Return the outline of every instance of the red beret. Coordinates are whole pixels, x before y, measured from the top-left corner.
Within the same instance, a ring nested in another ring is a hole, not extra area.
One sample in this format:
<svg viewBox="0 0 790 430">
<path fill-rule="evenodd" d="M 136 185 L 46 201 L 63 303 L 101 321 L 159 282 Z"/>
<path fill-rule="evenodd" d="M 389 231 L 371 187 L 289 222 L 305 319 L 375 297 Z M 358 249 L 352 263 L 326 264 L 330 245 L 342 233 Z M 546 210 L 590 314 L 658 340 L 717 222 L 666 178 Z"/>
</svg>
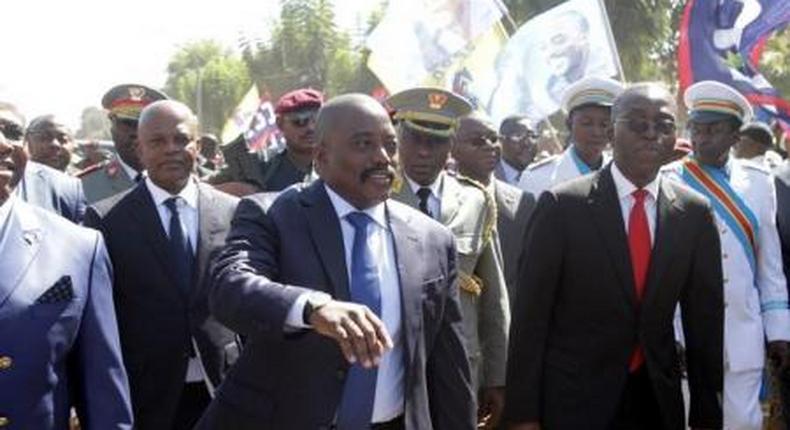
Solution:
<svg viewBox="0 0 790 430">
<path fill-rule="evenodd" d="M 308 89 L 298 89 L 285 94 L 278 101 L 275 108 L 275 114 L 282 114 L 296 111 L 308 108 L 320 108 L 323 103 L 323 94 L 317 90 L 306 88 Z"/>
</svg>

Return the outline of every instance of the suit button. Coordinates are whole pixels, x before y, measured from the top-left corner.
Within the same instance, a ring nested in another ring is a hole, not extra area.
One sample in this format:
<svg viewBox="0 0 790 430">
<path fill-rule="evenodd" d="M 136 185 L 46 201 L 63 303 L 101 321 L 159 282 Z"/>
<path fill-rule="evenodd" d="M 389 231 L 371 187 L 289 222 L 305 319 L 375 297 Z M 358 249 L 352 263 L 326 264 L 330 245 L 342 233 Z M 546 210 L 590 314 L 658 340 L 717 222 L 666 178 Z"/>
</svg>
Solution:
<svg viewBox="0 0 790 430">
<path fill-rule="evenodd" d="M 728 278 L 723 278 L 723 283 L 726 284 L 729 282 Z"/>
<path fill-rule="evenodd" d="M 13 361 L 11 357 L 7 356 L 0 356 L 0 370 L 2 370 L 9 369 L 12 365 Z"/>
<path fill-rule="evenodd" d="M 0 427 L 4 427 L 10 425 L 10 419 L 4 416 L 0 416 Z"/>
<path fill-rule="evenodd" d="M 728 254 L 727 253 L 723 253 L 722 256 L 723 259 L 727 259 L 728 258 Z"/>
</svg>

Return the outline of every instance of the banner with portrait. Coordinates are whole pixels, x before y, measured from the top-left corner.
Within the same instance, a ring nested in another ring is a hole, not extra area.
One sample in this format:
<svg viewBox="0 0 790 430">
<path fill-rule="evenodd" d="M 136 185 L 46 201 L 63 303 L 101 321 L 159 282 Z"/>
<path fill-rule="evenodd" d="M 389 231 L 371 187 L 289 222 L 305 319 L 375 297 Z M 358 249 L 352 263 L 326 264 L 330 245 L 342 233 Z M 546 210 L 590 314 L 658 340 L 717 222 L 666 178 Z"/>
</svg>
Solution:
<svg viewBox="0 0 790 430">
<path fill-rule="evenodd" d="M 586 76 L 616 77 L 620 70 L 618 53 L 614 44 L 605 10 L 599 0 L 569 0 L 529 20 L 517 30 L 497 57 L 494 65 L 496 83 L 487 100 L 487 109 L 493 118 L 498 121 L 511 114 L 524 114 L 534 121 L 539 121 L 559 110 L 563 91 L 568 85 Z"/>
</svg>

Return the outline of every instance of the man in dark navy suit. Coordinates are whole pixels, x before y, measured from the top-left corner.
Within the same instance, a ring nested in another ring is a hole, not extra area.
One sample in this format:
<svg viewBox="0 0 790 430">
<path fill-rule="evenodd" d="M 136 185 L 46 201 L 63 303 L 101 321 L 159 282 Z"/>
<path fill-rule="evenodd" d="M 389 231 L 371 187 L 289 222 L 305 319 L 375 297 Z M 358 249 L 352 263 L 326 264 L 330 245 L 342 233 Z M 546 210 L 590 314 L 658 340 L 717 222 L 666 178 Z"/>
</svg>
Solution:
<svg viewBox="0 0 790 430">
<path fill-rule="evenodd" d="M 386 110 L 372 98 L 363 95 L 344 95 L 329 102 L 319 114 L 316 127 L 316 165 L 320 181 L 287 189 L 266 211 L 256 195 L 243 200 L 237 209 L 225 249 L 218 256 L 213 271 L 212 310 L 220 321 L 248 337 L 246 347 L 197 429 L 435 429 L 475 429 L 475 404 L 471 390 L 469 365 L 462 341 L 455 244 L 451 232 L 422 213 L 387 198 L 394 174 L 386 148 L 395 145 L 396 136 Z"/>
</svg>

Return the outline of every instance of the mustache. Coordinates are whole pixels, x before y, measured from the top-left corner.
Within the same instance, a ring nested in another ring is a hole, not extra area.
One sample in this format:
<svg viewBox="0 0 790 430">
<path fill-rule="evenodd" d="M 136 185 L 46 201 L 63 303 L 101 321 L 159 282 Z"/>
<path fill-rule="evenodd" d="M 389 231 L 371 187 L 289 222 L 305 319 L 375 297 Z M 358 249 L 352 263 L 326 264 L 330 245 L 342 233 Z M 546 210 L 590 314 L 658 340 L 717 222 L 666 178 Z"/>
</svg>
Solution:
<svg viewBox="0 0 790 430">
<path fill-rule="evenodd" d="M 390 180 L 394 180 L 395 171 L 389 166 L 380 166 L 378 167 L 370 168 L 363 171 L 361 175 L 361 179 L 363 182 L 370 178 L 371 176 L 375 175 L 386 174 Z"/>
</svg>

